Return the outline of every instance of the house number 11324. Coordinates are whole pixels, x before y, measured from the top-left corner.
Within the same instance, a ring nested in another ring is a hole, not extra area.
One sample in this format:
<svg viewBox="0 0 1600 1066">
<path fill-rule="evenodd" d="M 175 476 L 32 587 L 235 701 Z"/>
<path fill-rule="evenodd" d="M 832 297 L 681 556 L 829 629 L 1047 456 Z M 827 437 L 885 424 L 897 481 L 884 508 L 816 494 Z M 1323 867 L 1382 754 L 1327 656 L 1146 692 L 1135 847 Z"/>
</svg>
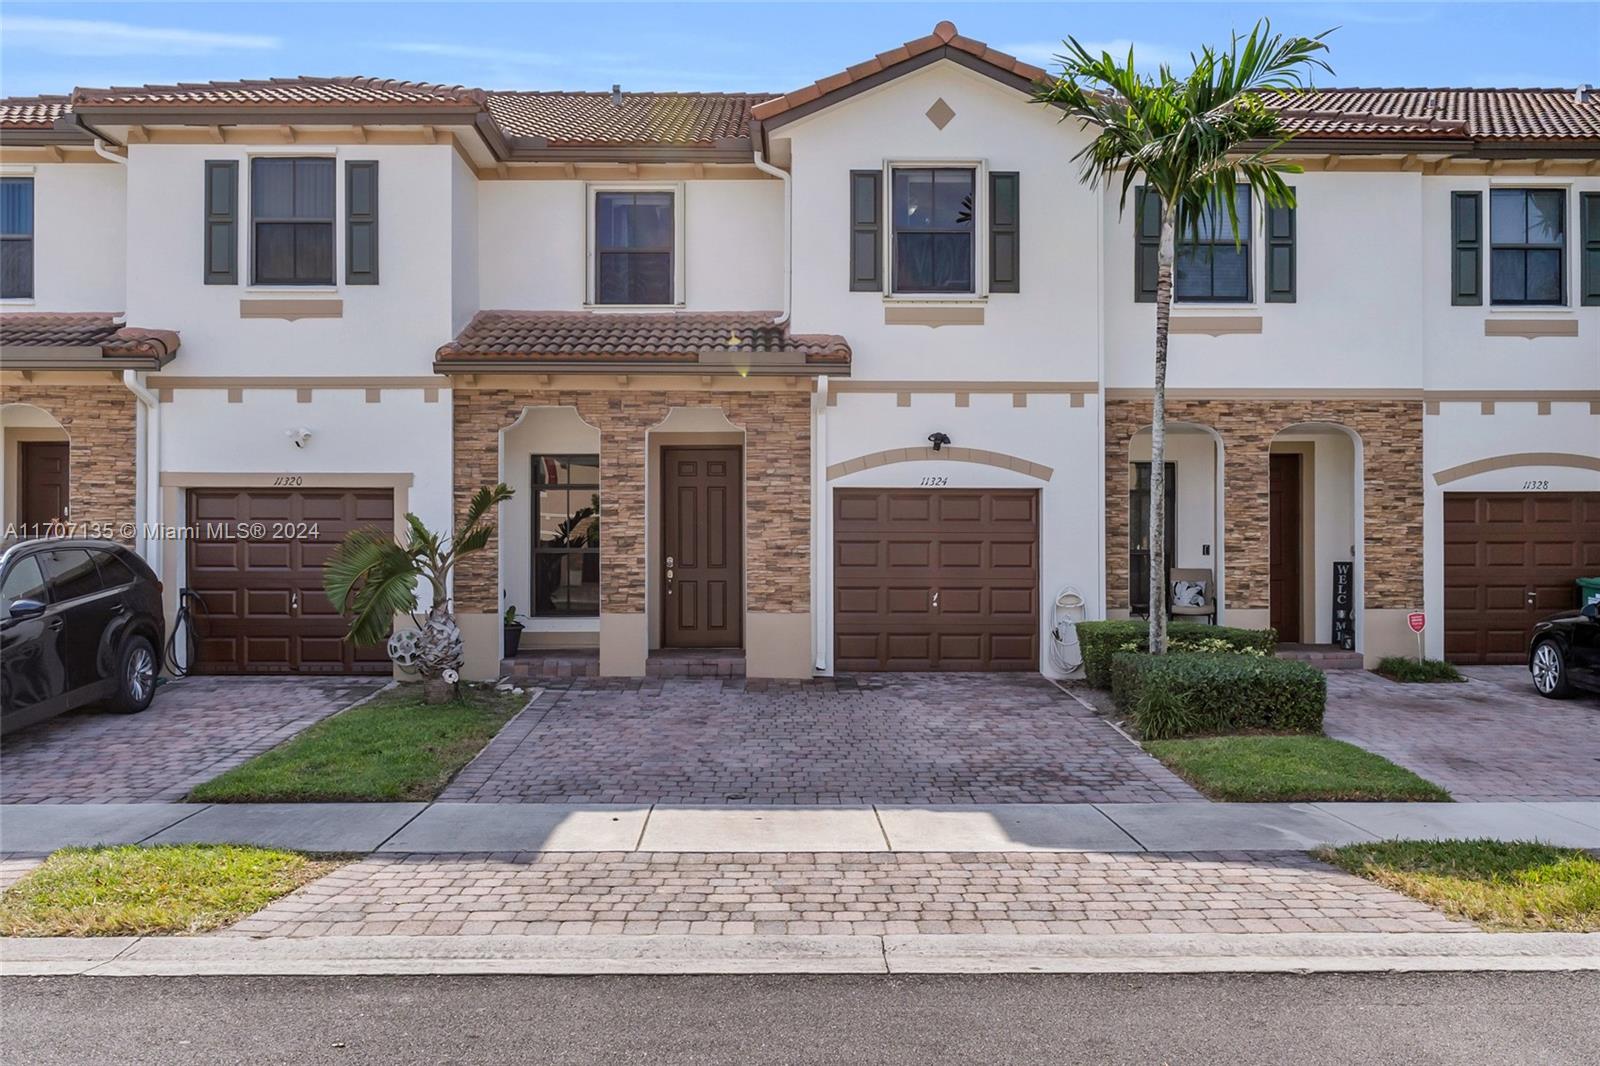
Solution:
<svg viewBox="0 0 1600 1066">
<path fill-rule="evenodd" d="M 949 484 L 949 476 L 925 476 L 920 479 L 920 485 L 926 487 L 943 487 Z"/>
</svg>

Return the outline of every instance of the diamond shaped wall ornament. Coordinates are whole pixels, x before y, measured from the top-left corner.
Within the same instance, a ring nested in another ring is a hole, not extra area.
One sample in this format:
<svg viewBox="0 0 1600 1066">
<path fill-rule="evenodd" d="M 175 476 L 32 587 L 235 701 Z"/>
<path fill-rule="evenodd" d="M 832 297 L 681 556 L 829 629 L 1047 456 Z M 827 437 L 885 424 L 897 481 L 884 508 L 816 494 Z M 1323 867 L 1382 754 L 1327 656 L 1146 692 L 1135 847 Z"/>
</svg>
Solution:
<svg viewBox="0 0 1600 1066">
<path fill-rule="evenodd" d="M 926 117 L 941 131 L 955 116 L 955 111 L 942 98 L 938 98 L 930 107 L 926 113 Z"/>
</svg>

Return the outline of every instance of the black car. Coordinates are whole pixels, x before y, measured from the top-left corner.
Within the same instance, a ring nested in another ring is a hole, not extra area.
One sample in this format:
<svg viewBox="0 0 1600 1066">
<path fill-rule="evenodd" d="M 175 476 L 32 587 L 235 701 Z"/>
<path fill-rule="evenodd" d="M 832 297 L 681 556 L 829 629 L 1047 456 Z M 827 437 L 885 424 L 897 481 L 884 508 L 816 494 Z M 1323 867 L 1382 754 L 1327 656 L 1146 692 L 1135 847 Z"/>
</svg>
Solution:
<svg viewBox="0 0 1600 1066">
<path fill-rule="evenodd" d="M 1567 698 L 1576 688 L 1600 693 L 1600 603 L 1589 603 L 1577 611 L 1543 620 L 1535 625 L 1530 643 L 1529 667 L 1535 687 L 1544 697 Z"/>
<path fill-rule="evenodd" d="M 135 713 L 148 707 L 155 693 L 164 628 L 160 583 L 148 565 L 129 548 L 111 541 L 79 538 L 55 538 L 16 542 L 0 553 L 0 732 L 16 729 L 76 708 L 100 703 L 117 713 Z"/>
</svg>

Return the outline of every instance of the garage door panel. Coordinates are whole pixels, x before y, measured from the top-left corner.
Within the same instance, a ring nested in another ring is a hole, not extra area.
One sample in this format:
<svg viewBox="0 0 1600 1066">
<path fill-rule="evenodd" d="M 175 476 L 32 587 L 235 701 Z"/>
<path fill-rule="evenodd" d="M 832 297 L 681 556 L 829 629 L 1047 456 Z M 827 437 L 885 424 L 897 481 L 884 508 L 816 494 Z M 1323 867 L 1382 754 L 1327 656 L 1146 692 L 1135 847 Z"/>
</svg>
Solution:
<svg viewBox="0 0 1600 1066">
<path fill-rule="evenodd" d="M 1445 494 L 1444 563 L 1445 654 L 1460 663 L 1525 663 L 1529 635 L 1536 620 L 1577 605 L 1575 578 L 1600 569 L 1600 493 L 1505 493 L 1465 494 Z"/>
<path fill-rule="evenodd" d="M 835 666 L 841 670 L 1032 670 L 1038 667 L 1037 493 L 1018 491 L 884 490 L 839 490 L 835 496 Z"/>
<path fill-rule="evenodd" d="M 393 500 L 389 490 L 258 490 L 206 489 L 190 491 L 188 504 L 192 523 L 200 525 L 202 538 L 189 542 L 187 582 L 200 596 L 206 609 L 196 620 L 200 631 L 197 670 L 204 673 L 389 672 L 387 657 L 382 645 L 354 649 L 342 639 L 348 626 L 322 588 L 322 569 L 347 532 L 365 525 L 393 528 Z M 250 523 L 287 526 L 309 525 L 304 538 L 248 539 Z"/>
</svg>

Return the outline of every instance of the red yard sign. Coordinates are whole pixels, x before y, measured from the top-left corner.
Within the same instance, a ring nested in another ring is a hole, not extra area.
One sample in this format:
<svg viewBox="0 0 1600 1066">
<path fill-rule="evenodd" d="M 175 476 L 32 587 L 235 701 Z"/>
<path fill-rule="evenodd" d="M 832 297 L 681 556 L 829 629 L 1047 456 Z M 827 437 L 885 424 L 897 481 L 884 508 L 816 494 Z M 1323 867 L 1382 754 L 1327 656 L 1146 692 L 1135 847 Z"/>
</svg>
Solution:
<svg viewBox="0 0 1600 1066">
<path fill-rule="evenodd" d="M 1410 628 L 1414 633 L 1420 634 L 1425 629 L 1425 614 L 1421 612 L 1413 612 L 1408 614 L 1407 620 Z"/>
</svg>

